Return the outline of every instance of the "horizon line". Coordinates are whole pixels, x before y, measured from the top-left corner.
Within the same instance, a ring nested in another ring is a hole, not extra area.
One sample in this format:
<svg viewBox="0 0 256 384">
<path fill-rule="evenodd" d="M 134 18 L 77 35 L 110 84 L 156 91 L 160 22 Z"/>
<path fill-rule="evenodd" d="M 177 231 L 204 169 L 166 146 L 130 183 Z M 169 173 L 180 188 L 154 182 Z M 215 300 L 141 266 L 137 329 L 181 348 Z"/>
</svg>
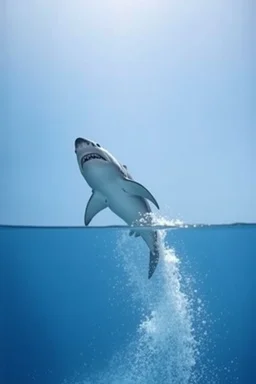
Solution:
<svg viewBox="0 0 256 384">
<path fill-rule="evenodd" d="M 203 228 L 216 227 L 221 227 L 226 226 L 224 227 L 247 226 L 255 226 L 256 222 L 233 222 L 231 223 L 222 223 L 218 224 L 214 223 L 210 224 L 201 223 L 191 224 L 187 223 L 175 224 L 153 225 L 141 225 L 137 226 L 121 225 L 111 225 L 93 226 L 71 225 L 72 226 L 64 225 L 27 225 L 5 224 L 0 224 L 0 229 L 33 229 L 88 229 L 92 230 L 99 229 L 120 229 L 125 230 L 129 229 L 136 230 L 134 229 L 140 230 L 152 228 L 156 230 L 175 229 Z"/>
</svg>

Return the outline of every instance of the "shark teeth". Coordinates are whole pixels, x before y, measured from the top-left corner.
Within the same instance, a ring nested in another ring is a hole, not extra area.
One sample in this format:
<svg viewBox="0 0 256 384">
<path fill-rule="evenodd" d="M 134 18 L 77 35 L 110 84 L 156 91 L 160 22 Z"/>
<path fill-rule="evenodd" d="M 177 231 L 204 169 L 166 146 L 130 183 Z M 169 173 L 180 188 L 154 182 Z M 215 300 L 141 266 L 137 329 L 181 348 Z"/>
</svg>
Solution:
<svg viewBox="0 0 256 384">
<path fill-rule="evenodd" d="M 92 153 L 84 155 L 81 159 L 81 165 L 83 168 L 83 164 L 88 161 L 94 159 L 100 159 L 105 161 L 105 159 L 100 155 L 95 153 Z"/>
</svg>

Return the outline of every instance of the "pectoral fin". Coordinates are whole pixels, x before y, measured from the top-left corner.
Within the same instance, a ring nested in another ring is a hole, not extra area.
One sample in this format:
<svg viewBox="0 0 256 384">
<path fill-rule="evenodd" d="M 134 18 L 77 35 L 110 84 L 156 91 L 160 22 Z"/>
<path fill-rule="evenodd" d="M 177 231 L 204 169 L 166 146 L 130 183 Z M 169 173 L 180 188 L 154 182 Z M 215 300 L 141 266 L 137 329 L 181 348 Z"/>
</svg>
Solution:
<svg viewBox="0 0 256 384">
<path fill-rule="evenodd" d="M 122 189 L 129 194 L 139 196 L 149 200 L 159 209 L 159 206 L 156 200 L 153 196 L 144 186 L 137 182 L 133 180 L 130 180 L 124 177 L 122 180 Z"/>
<path fill-rule="evenodd" d="M 105 198 L 99 192 L 95 191 L 93 191 L 91 196 L 87 204 L 85 211 L 84 218 L 84 222 L 86 226 L 89 224 L 95 215 L 107 207 L 107 202 Z"/>
</svg>

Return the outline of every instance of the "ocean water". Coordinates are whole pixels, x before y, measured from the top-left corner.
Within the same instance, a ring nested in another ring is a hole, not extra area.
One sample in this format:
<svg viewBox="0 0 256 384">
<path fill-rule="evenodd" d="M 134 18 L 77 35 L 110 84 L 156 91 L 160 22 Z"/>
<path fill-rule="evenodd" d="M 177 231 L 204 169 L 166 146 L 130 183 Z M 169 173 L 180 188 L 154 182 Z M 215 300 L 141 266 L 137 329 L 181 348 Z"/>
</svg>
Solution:
<svg viewBox="0 0 256 384">
<path fill-rule="evenodd" d="M 160 262 L 152 278 L 148 280 L 148 250 L 142 239 L 130 237 L 126 227 L 104 228 L 62 228 L 0 227 L 0 297 L 1 301 L 0 336 L 0 384 L 154 384 L 223 384 L 251 384 L 256 382 L 255 353 L 255 324 L 253 312 L 255 305 L 256 225 L 242 225 L 233 225 L 160 228 L 162 248 Z"/>
</svg>

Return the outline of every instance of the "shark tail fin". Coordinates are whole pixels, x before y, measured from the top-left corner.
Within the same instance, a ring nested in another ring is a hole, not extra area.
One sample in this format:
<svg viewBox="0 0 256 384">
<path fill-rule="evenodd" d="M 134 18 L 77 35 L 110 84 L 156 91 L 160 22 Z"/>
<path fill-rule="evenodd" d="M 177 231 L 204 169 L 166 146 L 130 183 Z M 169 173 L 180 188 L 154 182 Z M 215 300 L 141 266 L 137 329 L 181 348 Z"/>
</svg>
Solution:
<svg viewBox="0 0 256 384">
<path fill-rule="evenodd" d="M 158 264 L 160 255 L 158 243 L 158 239 L 157 232 L 155 232 L 154 235 L 155 241 L 154 246 L 154 250 L 150 252 L 149 267 L 148 276 L 148 278 L 149 280 L 152 276 Z"/>
<path fill-rule="evenodd" d="M 150 279 L 151 278 L 157 266 L 159 259 L 159 252 L 155 252 L 157 251 L 153 252 L 150 252 L 150 259 L 149 264 L 148 279 Z"/>
</svg>

